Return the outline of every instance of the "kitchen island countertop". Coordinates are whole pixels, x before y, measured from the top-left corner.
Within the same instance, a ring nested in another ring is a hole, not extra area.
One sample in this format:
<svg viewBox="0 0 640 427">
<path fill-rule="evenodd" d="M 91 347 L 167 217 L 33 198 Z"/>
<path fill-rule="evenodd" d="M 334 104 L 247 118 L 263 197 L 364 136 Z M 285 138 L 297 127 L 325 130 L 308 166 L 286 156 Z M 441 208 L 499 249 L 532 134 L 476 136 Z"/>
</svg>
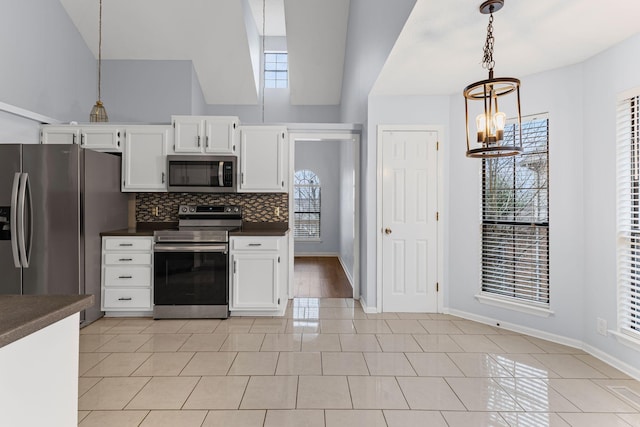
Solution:
<svg viewBox="0 0 640 427">
<path fill-rule="evenodd" d="M 93 305 L 94 301 L 94 295 L 0 295 L 0 347 L 5 346 L 42 329 L 54 323 Z"/>
</svg>

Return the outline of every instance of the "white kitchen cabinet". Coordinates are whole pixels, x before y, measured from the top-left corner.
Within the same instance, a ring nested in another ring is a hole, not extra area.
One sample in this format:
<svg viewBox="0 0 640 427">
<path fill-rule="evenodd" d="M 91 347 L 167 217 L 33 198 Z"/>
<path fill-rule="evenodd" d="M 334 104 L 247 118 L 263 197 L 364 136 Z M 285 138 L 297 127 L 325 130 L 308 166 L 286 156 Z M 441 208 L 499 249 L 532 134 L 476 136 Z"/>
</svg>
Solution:
<svg viewBox="0 0 640 427">
<path fill-rule="evenodd" d="M 87 124 L 82 126 L 70 125 L 45 125 L 41 127 L 41 144 L 79 144 L 81 147 L 106 152 L 121 152 L 121 139 L 123 127 L 114 125 L 95 125 Z"/>
<path fill-rule="evenodd" d="M 123 175 L 122 186 L 122 192 L 165 192 L 167 188 L 166 179 L 166 162 L 167 148 L 170 142 L 172 128 L 169 126 L 145 125 L 125 128 L 125 138 L 122 162 L 122 171 Z"/>
<path fill-rule="evenodd" d="M 286 307 L 287 277 L 288 273 L 287 262 L 287 238 L 276 236 L 253 237 L 243 236 L 230 238 L 231 254 L 231 287 L 230 310 L 238 312 L 248 312 L 252 315 L 276 315 L 278 311 Z"/>
<path fill-rule="evenodd" d="M 239 192 L 288 192 L 285 170 L 288 166 L 288 156 L 287 141 L 288 135 L 286 127 L 280 126 L 241 126 L 240 133 L 241 140 L 240 145 L 240 179 Z"/>
<path fill-rule="evenodd" d="M 172 116 L 172 123 L 174 130 L 174 142 L 171 152 L 175 153 L 190 154 L 188 153 L 199 154 L 203 153 L 210 154 L 235 154 L 238 137 L 239 127 L 239 121 L 238 117 L 232 116 Z"/>
<path fill-rule="evenodd" d="M 145 236 L 109 237 L 102 238 L 102 268 L 101 281 L 102 287 L 101 310 L 113 315 L 129 315 L 137 313 L 148 314 L 152 309 L 152 271 L 152 252 L 153 238 Z"/>
</svg>

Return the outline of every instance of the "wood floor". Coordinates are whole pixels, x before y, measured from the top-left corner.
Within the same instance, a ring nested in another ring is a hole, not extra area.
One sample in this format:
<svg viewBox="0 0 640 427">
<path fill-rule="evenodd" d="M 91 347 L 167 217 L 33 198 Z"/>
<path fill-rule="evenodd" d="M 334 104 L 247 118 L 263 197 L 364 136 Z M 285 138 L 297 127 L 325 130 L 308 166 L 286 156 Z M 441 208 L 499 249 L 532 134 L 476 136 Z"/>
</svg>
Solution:
<svg viewBox="0 0 640 427">
<path fill-rule="evenodd" d="M 337 257 L 295 257 L 294 262 L 294 297 L 315 297 L 344 298 L 352 298 L 353 294 L 352 288 Z"/>
</svg>

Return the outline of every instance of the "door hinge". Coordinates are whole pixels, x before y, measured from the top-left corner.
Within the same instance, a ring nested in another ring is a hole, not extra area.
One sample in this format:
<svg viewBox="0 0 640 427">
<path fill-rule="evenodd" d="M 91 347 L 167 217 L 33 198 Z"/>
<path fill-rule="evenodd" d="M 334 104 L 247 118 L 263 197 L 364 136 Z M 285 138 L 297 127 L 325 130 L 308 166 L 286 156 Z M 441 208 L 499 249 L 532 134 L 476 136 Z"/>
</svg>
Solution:
<svg viewBox="0 0 640 427">
<path fill-rule="evenodd" d="M 436 212 L 436 221 L 439 221 L 439 212 Z"/>
<path fill-rule="evenodd" d="M 439 150 L 439 141 L 437 141 L 436 145 L 436 149 Z"/>
<path fill-rule="evenodd" d="M 439 282 L 436 282 L 436 292 L 439 292 Z"/>
</svg>

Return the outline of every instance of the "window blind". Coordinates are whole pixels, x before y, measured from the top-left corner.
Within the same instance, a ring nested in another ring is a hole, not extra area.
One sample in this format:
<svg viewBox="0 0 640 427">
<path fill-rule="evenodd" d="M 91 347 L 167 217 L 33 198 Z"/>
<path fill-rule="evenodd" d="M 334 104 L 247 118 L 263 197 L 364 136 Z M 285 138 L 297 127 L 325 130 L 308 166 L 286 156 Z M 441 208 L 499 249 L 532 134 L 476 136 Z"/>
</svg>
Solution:
<svg viewBox="0 0 640 427">
<path fill-rule="evenodd" d="M 549 121 L 546 116 L 527 119 L 523 118 L 522 131 L 523 153 L 519 156 L 483 159 L 482 172 L 482 291 L 491 294 L 524 302 L 549 305 L 549 227 L 548 150 Z M 514 139 L 518 132 L 517 123 L 510 123 L 505 129 L 505 140 Z"/>
<path fill-rule="evenodd" d="M 321 189 L 319 180 L 316 174 L 308 170 L 301 170 L 294 173 L 294 238 L 299 239 L 318 239 L 320 235 Z"/>
<path fill-rule="evenodd" d="M 617 115 L 617 166 L 618 260 L 618 304 L 619 330 L 640 339 L 640 186 L 640 95 L 621 100 L 618 104 Z"/>
</svg>

